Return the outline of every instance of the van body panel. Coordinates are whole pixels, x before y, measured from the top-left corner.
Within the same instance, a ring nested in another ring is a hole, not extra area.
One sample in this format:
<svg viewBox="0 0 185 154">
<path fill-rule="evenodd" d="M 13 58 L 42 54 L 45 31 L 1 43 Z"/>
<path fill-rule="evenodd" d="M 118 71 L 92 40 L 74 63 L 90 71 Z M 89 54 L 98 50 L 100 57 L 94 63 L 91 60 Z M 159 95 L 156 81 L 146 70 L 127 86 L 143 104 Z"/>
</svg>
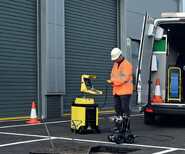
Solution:
<svg viewBox="0 0 185 154">
<path fill-rule="evenodd" d="M 145 17 L 144 18 L 142 30 L 141 43 L 140 43 L 138 59 L 138 66 L 136 74 L 136 86 L 137 92 L 141 93 L 137 95 L 137 99 L 138 99 L 137 103 L 141 105 L 145 105 L 148 101 L 149 85 L 148 83 L 150 78 L 150 70 L 151 60 L 153 44 L 154 36 L 150 35 L 148 35 L 149 30 L 150 32 L 151 25 L 154 25 L 154 20 L 146 13 Z M 142 85 L 141 89 L 140 89 L 139 85 Z"/>
</svg>

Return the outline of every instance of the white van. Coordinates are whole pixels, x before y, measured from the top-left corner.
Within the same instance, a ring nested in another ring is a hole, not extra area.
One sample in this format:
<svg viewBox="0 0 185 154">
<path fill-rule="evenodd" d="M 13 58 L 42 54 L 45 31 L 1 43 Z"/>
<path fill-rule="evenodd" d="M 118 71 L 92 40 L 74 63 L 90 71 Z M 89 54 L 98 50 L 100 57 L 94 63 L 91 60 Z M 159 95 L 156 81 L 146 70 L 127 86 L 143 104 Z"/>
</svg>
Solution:
<svg viewBox="0 0 185 154">
<path fill-rule="evenodd" d="M 153 20 L 146 12 L 144 19 L 142 30 L 142 33 L 139 51 L 138 64 L 136 75 L 137 102 L 144 110 L 144 118 L 145 124 L 154 124 L 156 116 L 169 115 L 181 115 L 185 116 L 185 13 L 162 13 L 162 18 Z M 160 85 L 155 83 L 160 80 Z"/>
</svg>

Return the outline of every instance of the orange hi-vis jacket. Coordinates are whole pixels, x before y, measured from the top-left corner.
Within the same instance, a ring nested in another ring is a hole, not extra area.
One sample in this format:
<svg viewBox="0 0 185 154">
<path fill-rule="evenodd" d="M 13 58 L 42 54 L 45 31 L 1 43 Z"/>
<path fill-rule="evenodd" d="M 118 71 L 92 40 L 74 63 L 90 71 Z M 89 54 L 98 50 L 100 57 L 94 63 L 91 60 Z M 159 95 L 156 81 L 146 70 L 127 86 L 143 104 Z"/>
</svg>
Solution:
<svg viewBox="0 0 185 154">
<path fill-rule="evenodd" d="M 111 79 L 113 82 L 113 95 L 125 95 L 132 94 L 133 92 L 133 83 L 132 70 L 133 66 L 132 65 L 128 60 L 124 59 L 121 63 L 119 67 L 118 68 L 118 63 L 116 62 L 114 62 L 111 74 Z"/>
</svg>

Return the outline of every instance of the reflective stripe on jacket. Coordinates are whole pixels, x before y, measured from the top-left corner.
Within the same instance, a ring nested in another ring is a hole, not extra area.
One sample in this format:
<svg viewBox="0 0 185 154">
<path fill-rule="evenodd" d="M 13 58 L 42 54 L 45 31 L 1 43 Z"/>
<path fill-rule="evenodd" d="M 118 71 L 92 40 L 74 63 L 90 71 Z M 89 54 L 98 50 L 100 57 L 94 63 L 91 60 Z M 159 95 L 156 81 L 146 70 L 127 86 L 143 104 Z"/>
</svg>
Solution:
<svg viewBox="0 0 185 154">
<path fill-rule="evenodd" d="M 121 63 L 118 69 L 118 63 L 116 62 L 114 62 L 111 74 L 111 79 L 113 82 L 113 95 L 118 94 L 116 95 L 121 95 L 132 94 L 133 92 L 133 85 L 132 68 L 133 68 L 131 63 L 128 60 L 124 59 Z"/>
</svg>

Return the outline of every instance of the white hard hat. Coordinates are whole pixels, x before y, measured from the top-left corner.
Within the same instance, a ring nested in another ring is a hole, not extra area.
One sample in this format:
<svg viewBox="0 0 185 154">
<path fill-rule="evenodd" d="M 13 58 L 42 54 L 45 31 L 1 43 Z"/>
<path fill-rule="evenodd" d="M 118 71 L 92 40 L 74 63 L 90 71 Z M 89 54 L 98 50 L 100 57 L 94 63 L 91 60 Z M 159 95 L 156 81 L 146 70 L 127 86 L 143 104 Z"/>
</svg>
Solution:
<svg viewBox="0 0 185 154">
<path fill-rule="evenodd" d="M 111 55 L 111 60 L 115 60 L 119 58 L 118 57 L 122 54 L 122 51 L 118 48 L 114 48 L 113 50 L 112 48 Z"/>
</svg>

